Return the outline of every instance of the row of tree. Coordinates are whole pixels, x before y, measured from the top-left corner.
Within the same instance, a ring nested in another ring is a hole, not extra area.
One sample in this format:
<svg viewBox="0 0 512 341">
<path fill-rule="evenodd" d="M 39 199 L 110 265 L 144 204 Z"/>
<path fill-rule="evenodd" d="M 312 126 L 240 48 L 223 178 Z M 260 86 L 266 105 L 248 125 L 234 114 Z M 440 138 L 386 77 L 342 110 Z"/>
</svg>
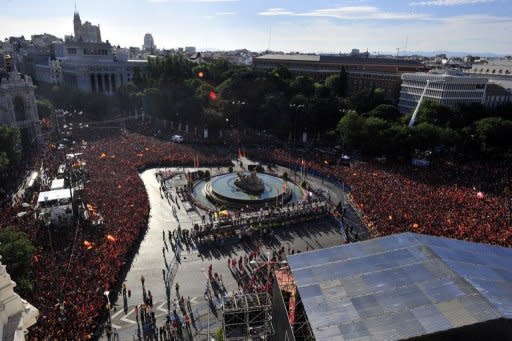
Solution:
<svg viewBox="0 0 512 341">
<path fill-rule="evenodd" d="M 348 95 L 347 74 L 344 69 L 322 81 L 318 81 L 306 76 L 294 76 L 286 67 L 280 67 L 268 72 L 264 72 L 245 67 L 233 65 L 224 60 L 220 60 L 198 65 L 181 56 L 170 56 L 165 58 L 150 59 L 146 69 L 135 69 L 133 81 L 120 86 L 115 96 L 82 93 L 62 87 L 44 88 L 38 93 L 50 100 L 55 107 L 84 110 L 93 119 L 110 117 L 118 113 L 131 113 L 142 108 L 151 116 L 171 121 L 188 123 L 192 126 L 204 126 L 213 130 L 237 127 L 268 131 L 284 139 L 291 138 L 298 140 L 305 130 L 311 136 L 321 136 L 330 143 L 343 143 L 347 148 L 356 149 L 369 154 L 385 154 L 391 156 L 405 156 L 417 149 L 457 150 L 461 154 L 479 152 L 482 146 L 489 150 L 504 151 L 511 147 L 506 137 L 509 132 L 512 108 L 506 105 L 491 112 L 480 105 L 461 106 L 455 109 L 433 103 L 426 103 L 421 107 L 416 127 L 408 128 L 407 123 L 410 117 L 404 117 L 385 97 L 384 91 L 376 87 Z M 41 106 L 48 107 L 44 101 Z"/>
<path fill-rule="evenodd" d="M 0 125 L 0 195 L 3 195 L 2 192 L 5 188 L 8 180 L 12 180 L 12 176 L 15 168 L 21 160 L 22 151 L 20 133 L 19 129 L 7 126 Z"/>
<path fill-rule="evenodd" d="M 429 151 L 449 153 L 455 153 L 460 156 L 475 157 L 483 150 L 501 155 L 512 148 L 512 121 L 505 118 L 510 114 L 506 106 L 492 112 L 487 110 L 482 105 L 463 105 L 454 109 L 432 102 L 426 102 L 419 111 L 416 123 L 411 129 L 408 125 L 411 115 L 402 116 L 396 107 L 388 105 L 380 105 L 367 113 L 359 114 L 355 111 L 348 112 L 339 122 L 337 128 L 342 140 L 347 147 L 361 151 L 371 156 L 384 155 L 393 157 L 408 156 L 417 151 Z"/>
</svg>

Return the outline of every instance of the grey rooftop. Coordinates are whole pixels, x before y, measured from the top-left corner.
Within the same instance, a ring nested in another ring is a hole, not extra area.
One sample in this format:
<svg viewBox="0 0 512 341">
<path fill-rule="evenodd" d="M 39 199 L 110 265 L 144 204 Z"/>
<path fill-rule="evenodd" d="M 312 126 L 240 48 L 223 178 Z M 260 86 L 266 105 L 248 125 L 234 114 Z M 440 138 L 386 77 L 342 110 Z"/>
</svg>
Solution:
<svg viewBox="0 0 512 341">
<path fill-rule="evenodd" d="M 395 340 L 421 336 L 487 321 L 512 318 L 512 249 L 503 247 L 411 233 L 403 233 L 385 237 L 289 256 L 288 261 L 293 274 L 313 332 L 317 340 Z"/>
</svg>

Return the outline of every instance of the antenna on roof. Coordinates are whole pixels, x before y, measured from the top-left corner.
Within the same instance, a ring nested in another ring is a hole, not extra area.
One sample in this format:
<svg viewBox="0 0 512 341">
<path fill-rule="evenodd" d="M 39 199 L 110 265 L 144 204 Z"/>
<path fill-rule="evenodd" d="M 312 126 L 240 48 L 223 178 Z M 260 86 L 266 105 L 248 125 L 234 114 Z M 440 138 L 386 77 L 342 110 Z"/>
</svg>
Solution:
<svg viewBox="0 0 512 341">
<path fill-rule="evenodd" d="M 75 0 L 74 12 L 77 13 L 77 1 Z"/>
</svg>

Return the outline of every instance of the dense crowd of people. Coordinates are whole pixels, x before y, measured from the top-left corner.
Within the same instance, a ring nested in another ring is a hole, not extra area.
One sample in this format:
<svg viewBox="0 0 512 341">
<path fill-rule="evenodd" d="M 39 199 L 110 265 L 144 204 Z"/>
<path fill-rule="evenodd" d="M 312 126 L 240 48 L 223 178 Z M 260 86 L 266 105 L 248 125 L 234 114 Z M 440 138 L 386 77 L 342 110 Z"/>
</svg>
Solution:
<svg viewBox="0 0 512 341">
<path fill-rule="evenodd" d="M 45 339 L 49 337 L 86 340 L 93 337 L 98 325 L 105 316 L 106 299 L 104 292 L 116 288 L 122 279 L 133 254 L 145 231 L 149 214 L 149 206 L 146 191 L 138 174 L 143 168 L 162 165 L 181 165 L 192 166 L 194 157 L 199 159 L 201 165 L 226 165 L 230 160 L 225 156 L 216 156 L 213 150 L 200 151 L 189 146 L 174 144 L 136 134 L 123 134 L 96 140 L 86 144 L 83 150 L 88 176 L 83 195 L 84 201 L 93 205 L 104 218 L 104 226 L 100 228 L 90 226 L 81 222 L 75 232 L 59 231 L 49 234 L 37 224 L 31 214 L 20 217 L 15 217 L 21 208 L 8 208 L 1 213 L 2 226 L 9 224 L 18 226 L 27 233 L 38 249 L 33 268 L 33 293 L 31 301 L 40 311 L 39 321 L 30 331 L 30 339 Z M 42 157 L 45 167 L 56 171 L 65 154 L 54 151 Z"/>
<path fill-rule="evenodd" d="M 0 213 L 0 226 L 14 225 L 26 232 L 37 248 L 33 269 L 33 294 L 30 300 L 40 311 L 39 322 L 30 331 L 30 339 L 45 339 L 49 337 L 86 340 L 93 337 L 105 315 L 106 299 L 103 292 L 117 288 L 147 227 L 149 212 L 147 195 L 138 173 L 145 168 L 161 166 L 191 166 L 198 158 L 201 166 L 230 165 L 229 155 L 217 155 L 213 147 L 196 147 L 174 144 L 136 134 L 122 134 L 99 139 L 84 145 L 83 156 L 86 162 L 87 176 L 83 198 L 86 203 L 93 205 L 104 218 L 103 228 L 89 226 L 81 222 L 75 232 L 50 233 L 37 224 L 32 214 L 17 216 L 24 208 L 6 206 Z M 510 168 L 493 164 L 441 165 L 426 169 L 375 163 L 353 162 L 350 167 L 324 164 L 321 160 L 305 162 L 306 172 L 312 170 L 344 182 L 350 186 L 352 200 L 362 213 L 374 236 L 411 231 L 512 247 L 512 208 L 511 195 L 505 188 L 510 185 Z M 297 164 L 298 156 L 280 149 L 261 149 L 248 158 L 289 166 Z M 65 154 L 52 149 L 41 154 L 41 159 L 45 169 L 56 170 Z M 239 282 L 251 288 L 263 283 L 263 274 L 256 273 L 248 283 Z M 241 268 L 239 259 L 235 266 L 230 266 L 236 278 Z M 214 274 L 212 283 L 220 283 Z M 242 269 L 248 266 L 242 261 Z"/>
<path fill-rule="evenodd" d="M 408 231 L 507 246 L 512 246 L 512 171 L 510 166 L 495 163 L 451 164 L 434 165 L 430 168 L 422 169 L 402 164 L 383 164 L 376 162 L 352 162 L 350 167 L 339 165 L 327 165 L 320 160 L 310 159 L 316 161 L 305 161 L 306 172 L 313 171 L 346 183 L 351 190 L 352 201 L 358 206 L 373 235 L 378 236 Z M 269 151 L 258 151 L 253 157 L 284 165 L 297 165 L 299 157 L 281 149 Z"/>
</svg>

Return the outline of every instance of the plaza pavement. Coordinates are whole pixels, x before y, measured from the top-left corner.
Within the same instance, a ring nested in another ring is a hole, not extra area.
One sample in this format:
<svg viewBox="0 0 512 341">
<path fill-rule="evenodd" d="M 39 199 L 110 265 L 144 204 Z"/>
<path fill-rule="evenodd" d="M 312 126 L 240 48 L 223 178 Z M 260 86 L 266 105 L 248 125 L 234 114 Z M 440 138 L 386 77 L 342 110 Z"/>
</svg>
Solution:
<svg viewBox="0 0 512 341">
<path fill-rule="evenodd" d="M 168 263 L 175 257 L 167 237 L 168 231 L 175 231 L 181 223 L 181 228 L 189 229 L 201 220 L 197 211 L 186 213 L 181 202 L 177 211 L 177 220 L 173 215 L 171 206 L 160 190 L 160 184 L 155 175 L 158 169 L 151 169 L 139 174 L 146 187 L 151 208 L 148 229 L 124 282 L 132 294 L 127 301 L 127 309 L 123 310 L 123 300 L 120 296 L 112 313 L 113 327 L 117 328 L 120 340 L 136 340 L 137 330 L 134 313 L 134 306 L 143 303 L 141 280 L 144 275 L 146 290 L 150 290 L 153 296 L 154 308 L 158 327 L 162 325 L 167 313 L 165 289 L 162 271 L 165 266 L 163 253 Z M 208 309 L 207 303 L 203 297 L 207 279 L 207 269 L 211 263 L 215 272 L 222 274 L 225 287 L 230 292 L 237 289 L 238 287 L 227 266 L 227 259 L 238 257 L 254 250 L 256 240 L 250 244 L 244 243 L 229 245 L 218 248 L 202 250 L 201 254 L 195 249 L 181 250 L 181 259 L 171 285 L 171 302 L 176 296 L 174 288 L 175 282 L 179 283 L 181 296 L 191 298 L 192 308 L 198 330 L 194 332 L 194 340 L 207 340 L 208 332 L 212 337 L 220 326 L 220 302 L 216 302 L 219 309 L 217 317 Z M 261 241 L 266 249 L 278 249 L 283 246 L 303 251 L 328 247 L 345 243 L 344 236 L 337 225 L 324 220 L 306 227 L 291 226 L 276 230 L 271 237 Z M 341 200 L 343 193 L 339 187 L 313 177 L 308 177 L 307 181 L 316 189 L 330 196 L 332 201 L 336 203 Z M 346 215 L 352 220 L 356 230 L 363 238 L 365 231 L 356 213 L 348 210 Z M 275 175 L 280 175 L 285 171 L 292 177 L 293 172 L 283 167 L 275 167 Z M 226 168 L 210 169 L 212 175 L 227 172 Z M 176 179 L 176 185 L 184 184 L 185 179 Z M 164 246 L 162 232 L 164 231 L 168 250 Z M 250 163 L 247 159 L 244 164 Z"/>
</svg>

